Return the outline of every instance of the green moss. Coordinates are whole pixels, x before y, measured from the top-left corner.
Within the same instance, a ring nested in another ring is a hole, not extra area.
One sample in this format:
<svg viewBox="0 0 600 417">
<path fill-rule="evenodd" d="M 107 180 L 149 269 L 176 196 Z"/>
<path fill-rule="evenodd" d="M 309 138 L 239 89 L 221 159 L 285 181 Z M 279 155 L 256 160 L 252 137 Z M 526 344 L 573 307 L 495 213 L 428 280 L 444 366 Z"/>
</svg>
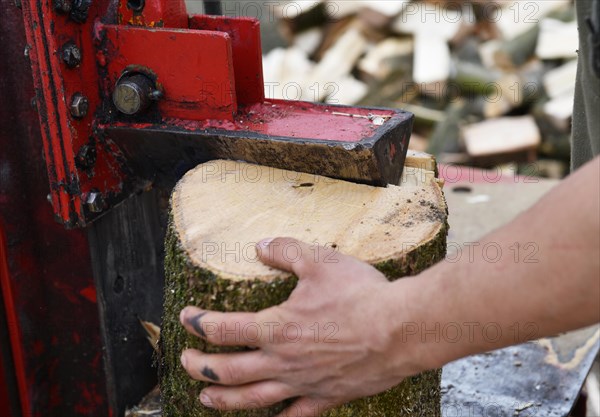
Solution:
<svg viewBox="0 0 600 417">
<path fill-rule="evenodd" d="M 385 261 L 375 265 L 374 266 L 390 280 L 395 280 L 404 277 L 418 274 L 440 261 L 446 256 L 446 238 L 448 230 L 448 226 L 446 222 L 442 229 L 434 239 L 419 246 L 402 257 Z"/>
<path fill-rule="evenodd" d="M 441 396 L 440 392 L 441 376 L 441 370 L 434 370 L 406 379 L 399 385 L 375 396 L 357 400 L 322 415 L 326 417 L 388 417 L 392 416 L 405 417 L 441 417 Z"/>
<path fill-rule="evenodd" d="M 180 353 L 188 347 L 208 352 L 225 352 L 239 350 L 239 348 L 219 348 L 207 344 L 199 338 L 189 335 L 179 323 L 179 313 L 186 305 L 197 305 L 207 309 L 219 311 L 243 311 L 254 312 L 279 304 L 287 299 L 297 284 L 296 277 L 267 282 L 252 280 L 234 282 L 223 279 L 210 272 L 192 265 L 179 245 L 176 233 L 170 222 L 166 240 L 164 315 L 161 334 L 159 366 L 164 417 L 273 417 L 290 403 L 279 404 L 268 409 L 222 412 L 203 407 L 198 400 L 199 392 L 208 384 L 191 380 L 180 364 Z M 411 417 L 417 416 L 440 417 L 440 395 L 441 369 L 409 378 L 399 385 L 379 395 L 355 401 L 325 414 L 329 417 L 343 417 L 388 416 Z M 375 266 L 390 279 L 417 274 L 445 256 L 447 223 L 433 240 L 418 247 L 402 258 L 381 263 Z"/>
</svg>

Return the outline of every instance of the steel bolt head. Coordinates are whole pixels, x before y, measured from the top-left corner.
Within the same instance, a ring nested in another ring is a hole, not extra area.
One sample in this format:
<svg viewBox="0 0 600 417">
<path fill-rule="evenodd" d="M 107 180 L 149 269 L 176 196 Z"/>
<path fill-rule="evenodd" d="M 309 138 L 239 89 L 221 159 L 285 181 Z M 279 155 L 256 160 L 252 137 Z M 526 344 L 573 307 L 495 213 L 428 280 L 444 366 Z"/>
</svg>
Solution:
<svg viewBox="0 0 600 417">
<path fill-rule="evenodd" d="M 62 51 L 62 58 L 64 63 L 70 68 L 75 68 L 80 65 L 82 57 L 81 50 L 74 43 L 70 42 L 63 46 Z"/>
<path fill-rule="evenodd" d="M 142 113 L 148 109 L 153 101 L 159 100 L 162 96 L 161 92 L 155 89 L 154 82 L 146 76 L 141 74 L 123 76 L 118 82 L 113 93 L 113 102 L 118 110 L 122 113 L 130 116 Z"/>
<path fill-rule="evenodd" d="M 99 213 L 103 211 L 104 207 L 104 200 L 102 194 L 99 192 L 92 192 L 87 195 L 86 203 L 88 210 L 93 213 Z"/>
<path fill-rule="evenodd" d="M 59 13 L 63 14 L 67 14 L 71 11 L 72 7 L 72 1 L 70 0 L 54 0 L 54 9 Z"/>
<path fill-rule="evenodd" d="M 97 154 L 96 147 L 92 144 L 84 144 L 80 149 L 76 156 L 75 161 L 76 165 L 79 169 L 88 170 L 94 167 L 97 158 Z"/>
<path fill-rule="evenodd" d="M 80 93 L 76 93 L 73 97 L 70 107 L 71 115 L 76 118 L 82 118 L 86 116 L 88 112 L 89 108 L 89 101 L 85 96 Z"/>
</svg>

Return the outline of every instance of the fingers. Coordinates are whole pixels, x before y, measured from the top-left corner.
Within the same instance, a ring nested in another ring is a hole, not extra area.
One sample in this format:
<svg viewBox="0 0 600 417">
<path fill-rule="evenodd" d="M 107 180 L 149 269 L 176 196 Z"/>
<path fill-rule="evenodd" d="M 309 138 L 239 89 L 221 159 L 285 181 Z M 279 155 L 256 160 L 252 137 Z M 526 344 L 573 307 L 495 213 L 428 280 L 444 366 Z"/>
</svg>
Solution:
<svg viewBox="0 0 600 417">
<path fill-rule="evenodd" d="M 248 384 L 248 383 L 266 380 L 277 376 L 278 370 L 276 369 L 272 359 L 259 350 L 247 352 L 224 354 L 205 354 L 197 350 L 189 349 L 182 352 L 181 361 L 183 366 L 192 378 L 201 381 L 216 383 L 227 386 Z"/>
<path fill-rule="evenodd" d="M 306 397 L 302 397 L 296 401 L 276 417 L 317 417 L 326 411 L 334 408 L 337 404 L 323 400 L 317 400 Z"/>
<path fill-rule="evenodd" d="M 189 333 L 201 337 L 211 344 L 221 346 L 232 346 L 261 347 L 264 343 L 278 340 L 279 333 L 275 330 L 279 322 L 273 315 L 273 308 L 259 313 L 225 313 L 203 310 L 190 306 L 183 309 L 180 314 L 180 321 Z M 262 317 L 271 317 L 270 322 Z"/>
<path fill-rule="evenodd" d="M 256 247 L 259 259 L 265 264 L 281 270 L 292 272 L 301 279 L 310 277 L 312 271 L 317 264 L 338 264 L 341 256 L 335 249 L 327 248 L 317 245 L 311 245 L 304 243 L 292 238 L 277 238 L 275 239 L 266 239 L 258 243 Z"/>
<path fill-rule="evenodd" d="M 366 282 L 376 280 L 380 282 L 388 282 L 384 275 L 372 266 L 353 257 L 340 253 L 337 248 L 320 246 L 315 244 L 311 245 L 304 243 L 292 238 L 265 239 L 256 246 L 258 257 L 265 264 L 279 269 L 292 272 L 301 280 L 325 278 L 332 280 L 343 280 L 346 284 L 349 279 Z"/>
<path fill-rule="evenodd" d="M 282 383 L 271 380 L 252 384 L 234 387 L 212 386 L 204 389 L 200 396 L 200 400 L 205 406 L 227 411 L 234 410 L 263 408 L 271 406 L 293 396 L 288 386 Z"/>
</svg>

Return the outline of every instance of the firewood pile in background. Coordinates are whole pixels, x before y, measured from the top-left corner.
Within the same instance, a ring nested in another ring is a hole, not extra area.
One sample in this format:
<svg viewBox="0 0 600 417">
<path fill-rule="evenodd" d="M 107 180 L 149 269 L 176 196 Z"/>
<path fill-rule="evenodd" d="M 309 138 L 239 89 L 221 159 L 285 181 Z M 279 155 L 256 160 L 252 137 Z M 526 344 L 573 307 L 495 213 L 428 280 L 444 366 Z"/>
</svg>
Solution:
<svg viewBox="0 0 600 417">
<path fill-rule="evenodd" d="M 570 150 L 570 133 L 577 63 L 578 33 L 573 1 L 567 0 L 513 1 L 362 1 L 356 0 L 279 1 L 271 9 L 278 22 L 277 27 L 288 46 L 274 48 L 264 54 L 265 90 L 268 97 L 349 104 L 403 108 L 415 114 L 416 122 L 410 148 L 435 154 L 440 162 L 524 170 L 526 174 L 560 178 L 568 173 Z"/>
</svg>

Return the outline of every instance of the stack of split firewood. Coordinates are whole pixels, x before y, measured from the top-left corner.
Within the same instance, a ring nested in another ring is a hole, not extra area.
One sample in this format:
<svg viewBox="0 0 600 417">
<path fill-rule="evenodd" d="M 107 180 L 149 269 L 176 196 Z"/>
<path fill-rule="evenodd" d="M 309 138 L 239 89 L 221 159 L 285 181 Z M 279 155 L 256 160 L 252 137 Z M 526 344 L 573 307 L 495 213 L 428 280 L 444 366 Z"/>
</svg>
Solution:
<svg viewBox="0 0 600 417">
<path fill-rule="evenodd" d="M 403 108 L 416 114 L 416 127 L 410 147 L 435 154 L 443 162 L 493 166 L 522 163 L 531 169 L 532 161 L 537 174 L 559 177 L 566 173 L 569 155 L 569 140 L 577 60 L 578 34 L 573 2 L 569 0 L 511 1 L 413 1 L 307 0 L 278 2 L 273 14 L 279 19 L 280 31 L 290 46 L 271 50 L 264 57 L 266 91 L 267 97 L 327 102 L 334 104 L 354 104 Z"/>
</svg>

